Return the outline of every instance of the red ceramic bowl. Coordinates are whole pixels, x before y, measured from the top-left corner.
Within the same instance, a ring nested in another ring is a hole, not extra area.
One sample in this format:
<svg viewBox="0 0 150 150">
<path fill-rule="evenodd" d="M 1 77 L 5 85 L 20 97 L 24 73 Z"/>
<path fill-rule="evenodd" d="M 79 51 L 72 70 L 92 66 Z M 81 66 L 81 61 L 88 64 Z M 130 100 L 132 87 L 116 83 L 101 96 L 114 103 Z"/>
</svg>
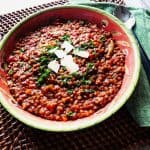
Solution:
<svg viewBox="0 0 150 150">
<path fill-rule="evenodd" d="M 16 41 L 19 36 L 46 24 L 51 20 L 58 18 L 73 19 L 82 19 L 87 20 L 90 22 L 95 23 L 100 26 L 104 23 L 106 24 L 105 30 L 109 31 L 113 31 L 113 36 L 117 41 L 121 49 L 124 49 L 127 53 L 125 64 L 126 66 L 125 77 L 124 75 L 123 83 L 120 90 L 113 100 L 102 109 L 90 116 L 85 118 L 72 121 L 63 122 L 57 121 L 46 120 L 31 114 L 17 107 L 13 102 L 14 100 L 9 91 L 5 78 L 5 73 L 1 67 L 0 70 L 0 101 L 6 110 L 16 118 L 27 125 L 39 129 L 49 131 L 70 131 L 77 130 L 91 126 L 101 122 L 109 117 L 122 107 L 123 105 L 129 98 L 135 88 L 139 77 L 140 67 L 140 59 L 139 50 L 137 44 L 130 31 L 127 30 L 124 26 L 118 19 L 102 10 L 91 7 L 83 6 L 77 5 L 79 6 L 65 6 L 47 9 L 34 14 L 27 18 L 26 18 L 16 25 L 4 38 L 1 42 L 0 47 L 0 64 L 4 63 L 3 62 L 3 58 L 8 55 L 13 48 Z"/>
</svg>

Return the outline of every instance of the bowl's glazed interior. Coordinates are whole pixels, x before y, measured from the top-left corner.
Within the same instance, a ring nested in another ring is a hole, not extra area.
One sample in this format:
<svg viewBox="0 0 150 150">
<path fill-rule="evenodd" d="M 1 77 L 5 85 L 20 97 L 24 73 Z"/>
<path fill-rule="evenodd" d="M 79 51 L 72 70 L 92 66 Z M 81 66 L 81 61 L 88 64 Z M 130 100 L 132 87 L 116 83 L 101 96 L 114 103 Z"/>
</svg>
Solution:
<svg viewBox="0 0 150 150">
<path fill-rule="evenodd" d="M 57 18 L 64 19 L 80 19 L 87 20 L 92 23 L 96 23 L 99 27 L 105 24 L 105 30 L 113 32 L 113 36 L 116 40 L 120 48 L 126 52 L 126 59 L 125 63 L 126 67 L 125 75 L 124 77 L 122 86 L 120 90 L 113 100 L 102 109 L 98 111 L 94 114 L 86 118 L 80 119 L 73 121 L 62 122 L 58 121 L 52 121 L 40 118 L 29 113 L 21 109 L 15 104 L 13 99 L 9 91 L 5 77 L 5 73 L 1 66 L 0 71 L 0 100 L 2 104 L 7 110 L 9 112 L 16 118 L 26 124 L 33 127 L 44 130 L 51 131 L 71 131 L 76 130 L 90 126 L 91 126 L 104 120 L 110 116 L 118 110 L 127 100 L 132 93 L 136 85 L 138 79 L 140 67 L 140 63 L 139 52 L 135 41 L 130 32 L 126 29 L 124 27 L 121 22 L 120 22 L 114 17 L 101 10 L 89 7 L 81 6 L 62 6 L 64 7 L 59 7 L 45 10 L 41 12 L 35 14 L 31 16 L 24 20 L 13 28 L 5 37 L 2 42 L 0 48 L 0 65 L 2 66 L 3 62 L 12 50 L 18 38 L 28 32 L 32 30 L 32 31 L 42 26 L 49 24 L 53 20 Z"/>
</svg>

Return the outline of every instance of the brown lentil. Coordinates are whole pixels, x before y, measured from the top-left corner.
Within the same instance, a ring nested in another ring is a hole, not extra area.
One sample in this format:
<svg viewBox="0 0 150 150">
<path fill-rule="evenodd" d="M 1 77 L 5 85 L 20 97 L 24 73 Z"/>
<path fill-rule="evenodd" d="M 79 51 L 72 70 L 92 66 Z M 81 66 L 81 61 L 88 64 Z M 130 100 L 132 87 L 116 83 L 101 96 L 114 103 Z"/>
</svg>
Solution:
<svg viewBox="0 0 150 150">
<path fill-rule="evenodd" d="M 8 84 L 11 93 L 21 108 L 31 113 L 46 119 L 60 121 L 74 120 L 80 118 L 87 117 L 103 107 L 113 99 L 120 89 L 124 75 L 125 69 L 125 54 L 117 45 L 111 33 L 112 32 L 106 32 L 103 27 L 99 28 L 96 24 L 86 23 L 76 20 L 66 22 L 58 20 L 60 21 L 55 21 L 51 24 L 28 34 L 18 40 L 12 54 L 6 59 L 8 66 L 6 69 Z M 69 77 L 70 75 L 65 68 L 61 67 L 58 73 L 51 72 L 44 80 L 44 84 L 40 85 L 36 84 L 38 79 L 43 72 L 41 62 L 38 62 L 42 56 L 50 57 L 44 54 L 45 47 L 53 47 L 62 42 L 62 38 L 67 38 L 64 40 L 70 40 L 75 48 L 83 46 L 90 54 L 89 58 L 83 58 L 73 55 L 74 60 L 79 66 L 78 75 Z M 91 65 L 91 68 L 88 70 L 87 64 Z M 102 42 L 100 37 L 104 37 Z M 110 51 L 107 49 L 111 47 Z M 62 78 L 63 76 L 69 78 Z M 87 75 L 83 77 L 86 73 Z"/>
</svg>

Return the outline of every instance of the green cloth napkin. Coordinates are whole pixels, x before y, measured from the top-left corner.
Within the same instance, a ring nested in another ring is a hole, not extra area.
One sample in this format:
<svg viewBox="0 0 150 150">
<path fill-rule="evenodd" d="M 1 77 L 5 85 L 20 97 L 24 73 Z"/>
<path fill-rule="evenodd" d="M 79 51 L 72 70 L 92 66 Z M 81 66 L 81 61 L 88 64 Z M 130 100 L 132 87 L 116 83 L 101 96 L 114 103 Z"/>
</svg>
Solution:
<svg viewBox="0 0 150 150">
<path fill-rule="evenodd" d="M 146 127 L 150 126 L 150 85 L 149 83 L 144 69 L 143 66 L 142 66 L 140 78 L 137 86 L 133 94 L 127 104 L 127 107 L 129 111 L 135 120 L 139 125 L 143 127 L 148 126 Z M 136 22 L 135 31 L 143 47 L 149 58 L 150 58 L 150 11 L 149 11 L 145 9 L 137 8 L 133 8 L 129 7 L 128 9 L 133 13 L 136 19 Z M 90 2 L 88 1 L 90 0 L 85 0 L 83 1 L 87 3 L 81 3 L 81 1 L 79 0 L 71 0 L 70 4 L 79 4 L 86 5 L 102 9 L 112 14 L 113 10 L 117 7 L 117 5 L 110 3 Z"/>
</svg>

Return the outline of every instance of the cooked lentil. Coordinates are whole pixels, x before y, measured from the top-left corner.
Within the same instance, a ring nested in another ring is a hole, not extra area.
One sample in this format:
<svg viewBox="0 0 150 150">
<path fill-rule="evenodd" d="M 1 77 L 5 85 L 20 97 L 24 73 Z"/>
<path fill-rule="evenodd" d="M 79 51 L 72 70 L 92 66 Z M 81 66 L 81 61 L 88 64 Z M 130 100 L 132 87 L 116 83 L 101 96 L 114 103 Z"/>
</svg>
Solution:
<svg viewBox="0 0 150 150">
<path fill-rule="evenodd" d="M 20 38 L 18 40 L 13 51 L 7 59 L 5 69 L 7 73 L 7 79 L 10 90 L 19 107 L 31 113 L 46 119 L 52 120 L 63 121 L 73 120 L 85 117 L 87 117 L 103 107 L 113 99 L 121 87 L 125 71 L 125 55 L 121 49 L 117 45 L 110 32 L 106 32 L 104 28 L 100 28 L 95 24 L 88 23 L 83 21 L 75 20 L 65 22 L 58 20 L 47 26 L 43 27 Z M 69 41 L 73 46 L 79 50 L 89 52 L 89 58 L 83 58 L 72 54 L 75 63 L 79 65 L 79 70 L 71 74 L 68 71 L 65 66 L 61 66 L 57 74 L 46 67 L 51 60 L 59 60 L 55 54 L 49 52 L 60 46 L 63 41 Z"/>
</svg>

